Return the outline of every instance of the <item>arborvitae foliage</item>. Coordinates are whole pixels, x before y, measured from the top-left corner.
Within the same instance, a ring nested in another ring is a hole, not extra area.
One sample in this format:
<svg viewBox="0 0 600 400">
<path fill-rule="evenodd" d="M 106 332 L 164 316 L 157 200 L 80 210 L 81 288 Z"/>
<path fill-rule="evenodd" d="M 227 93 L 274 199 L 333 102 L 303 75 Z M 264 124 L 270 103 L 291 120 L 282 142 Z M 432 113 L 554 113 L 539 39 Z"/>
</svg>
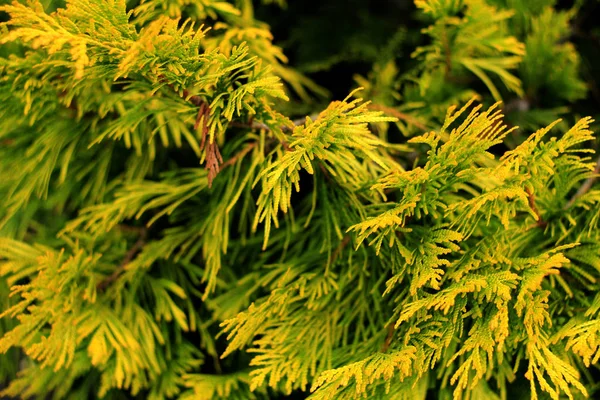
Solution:
<svg viewBox="0 0 600 400">
<path fill-rule="evenodd" d="M 28 398 L 271 399 L 430 399 L 584 398 L 598 396 L 600 348 L 600 203 L 593 120 L 598 101 L 592 45 L 599 35 L 587 22 L 595 7 L 592 1 L 565 5 L 552 0 L 420 0 L 380 4 L 385 11 L 373 11 L 371 2 L 331 0 L 318 2 L 185 0 L 0 0 L 0 231 L 0 379 L 3 396 Z"/>
</svg>

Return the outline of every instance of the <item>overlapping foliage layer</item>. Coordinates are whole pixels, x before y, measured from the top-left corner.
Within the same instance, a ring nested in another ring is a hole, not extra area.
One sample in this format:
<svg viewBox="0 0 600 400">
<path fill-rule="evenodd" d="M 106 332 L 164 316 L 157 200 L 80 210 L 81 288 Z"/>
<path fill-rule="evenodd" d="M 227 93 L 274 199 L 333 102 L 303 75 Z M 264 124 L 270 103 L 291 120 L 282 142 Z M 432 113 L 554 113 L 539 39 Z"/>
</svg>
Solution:
<svg viewBox="0 0 600 400">
<path fill-rule="evenodd" d="M 581 57 L 569 39 L 572 21 L 583 4 L 558 12 L 553 1 L 415 0 L 413 11 L 423 23 L 425 43 L 413 49 L 411 62 L 401 63 L 396 51 L 410 41 L 410 32 L 402 27 L 377 52 L 353 36 L 347 52 L 303 62 L 306 71 L 333 68 L 342 60 L 372 54 L 373 72 L 354 78 L 363 88 L 331 102 L 327 90 L 291 66 L 266 24 L 256 20 L 254 7 L 286 7 L 285 2 L 190 0 L 87 0 L 45 1 L 33 0 L 1 4 L 0 49 L 0 372 L 4 396 L 44 398 L 256 399 L 295 398 L 326 399 L 439 399 L 584 398 L 597 394 L 600 329 L 600 195 L 592 118 L 567 113 L 569 104 L 588 95 L 580 70 Z M 551 107 L 539 99 L 553 95 Z"/>
</svg>

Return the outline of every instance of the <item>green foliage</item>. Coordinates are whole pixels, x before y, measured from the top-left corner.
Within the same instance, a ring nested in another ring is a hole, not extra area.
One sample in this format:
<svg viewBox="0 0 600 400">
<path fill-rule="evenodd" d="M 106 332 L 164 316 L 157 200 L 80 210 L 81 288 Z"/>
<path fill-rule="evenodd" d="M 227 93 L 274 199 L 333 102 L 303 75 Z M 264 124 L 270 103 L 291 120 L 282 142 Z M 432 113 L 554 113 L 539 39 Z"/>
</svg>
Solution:
<svg viewBox="0 0 600 400">
<path fill-rule="evenodd" d="M 312 399 L 423 399 L 592 398 L 598 394 L 600 343 L 600 199 L 592 117 L 580 117 L 578 100 L 593 101 L 582 74 L 585 59 L 572 41 L 585 2 L 559 12 L 553 1 L 489 0 L 416 0 L 406 15 L 414 20 L 381 36 L 390 21 L 371 21 L 363 3 L 357 15 L 344 19 L 352 7 L 335 8 L 347 25 L 339 36 L 327 38 L 329 11 L 289 30 L 289 42 L 280 44 L 270 27 L 256 16 L 297 14 L 297 5 L 286 1 L 156 0 L 0 1 L 0 299 L 0 395 L 24 398 L 275 399 L 297 396 Z M 365 60 L 368 72 L 353 77 L 363 89 L 344 87 L 343 101 L 329 98 L 340 88 L 299 71 L 337 71 L 340 63 Z M 322 36 L 324 53 L 302 58 L 315 44 L 297 43 L 314 24 L 320 27 L 305 37 Z M 289 45 L 296 45 L 299 70 L 287 65 Z M 379 29 L 368 44 L 369 32 L 353 29 L 354 23 Z"/>
<path fill-rule="evenodd" d="M 532 25 L 529 33 L 525 40 L 526 54 L 522 67 L 522 72 L 525 88 L 530 95 L 539 92 L 541 88 L 545 88 L 551 97 L 572 101 L 585 97 L 586 86 L 578 75 L 580 59 L 572 43 L 563 41 L 569 34 L 569 21 L 572 17 L 573 12 L 559 12 L 547 7 L 541 14 L 531 20 Z M 562 65 L 562 68 L 555 68 L 554 65 Z M 549 26 L 554 28 L 548 31 Z"/>
<path fill-rule="evenodd" d="M 424 67 L 432 73 L 443 68 L 447 78 L 459 68 L 466 69 L 483 81 L 496 100 L 500 100 L 500 94 L 489 75 L 493 74 L 501 80 L 508 89 L 518 94 L 522 93 L 520 80 L 509 72 L 518 65 L 524 54 L 524 46 L 514 36 L 509 36 L 505 26 L 505 21 L 514 14 L 510 11 L 499 10 L 489 5 L 483 0 L 471 0 L 463 2 L 451 1 L 415 1 L 416 5 L 429 15 L 435 18 L 435 24 L 424 31 L 431 36 L 433 43 L 429 46 L 417 49 L 415 56 L 424 55 Z M 459 12 L 464 13 L 462 17 L 456 16 Z"/>
</svg>

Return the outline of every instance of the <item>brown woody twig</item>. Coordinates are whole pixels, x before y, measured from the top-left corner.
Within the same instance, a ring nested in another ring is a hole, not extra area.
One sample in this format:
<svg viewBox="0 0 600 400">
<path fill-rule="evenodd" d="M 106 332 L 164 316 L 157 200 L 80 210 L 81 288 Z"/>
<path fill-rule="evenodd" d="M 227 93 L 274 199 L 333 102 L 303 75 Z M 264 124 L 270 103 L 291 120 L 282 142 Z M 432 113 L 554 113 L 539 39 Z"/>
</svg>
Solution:
<svg viewBox="0 0 600 400">
<path fill-rule="evenodd" d="M 410 124 L 411 124 L 424 131 L 428 129 L 426 126 L 415 118 L 409 115 L 390 107 L 378 104 L 369 104 L 368 108 L 374 111 L 381 111 L 389 115 L 393 116 Z"/>
<path fill-rule="evenodd" d="M 249 152 L 259 144 L 256 142 L 252 142 L 247 144 L 244 148 L 227 160 L 221 167 L 221 169 L 225 169 L 225 168 L 234 164 L 240 159 L 242 158 Z"/>
<path fill-rule="evenodd" d="M 391 344 L 395 331 L 395 325 L 394 323 L 390 323 L 387 327 L 387 331 L 388 331 L 386 338 L 382 346 L 381 352 L 385 354 L 388 350 Z"/>
<path fill-rule="evenodd" d="M 536 216 L 537 217 L 537 221 L 536 226 L 541 227 L 545 227 L 548 223 L 543 219 L 541 214 L 535 203 L 535 197 L 532 191 L 528 188 L 525 189 L 525 190 L 528 196 L 528 200 L 529 206 Z"/>
<path fill-rule="evenodd" d="M 345 235 L 342 240 L 338 246 L 334 251 L 331 257 L 330 265 L 333 265 L 345 247 L 347 246 L 351 239 L 349 235 Z"/>
<path fill-rule="evenodd" d="M 598 176 L 600 172 L 600 158 L 598 158 L 595 168 L 593 171 L 593 175 L 588 178 L 577 191 L 573 196 L 565 205 L 563 208 L 565 210 L 569 209 L 576 201 L 579 198 L 589 191 L 593 185 Z"/>
<path fill-rule="evenodd" d="M 130 230 L 139 232 L 139 238 L 130 249 L 129 249 L 124 258 L 119 266 L 112 274 L 105 278 L 96 285 L 96 291 L 102 292 L 115 281 L 117 280 L 124 270 L 127 265 L 132 261 L 135 256 L 142 248 L 146 244 L 147 230 L 145 227 L 136 228 L 132 227 L 127 227 L 127 230 L 132 229 Z"/>
</svg>

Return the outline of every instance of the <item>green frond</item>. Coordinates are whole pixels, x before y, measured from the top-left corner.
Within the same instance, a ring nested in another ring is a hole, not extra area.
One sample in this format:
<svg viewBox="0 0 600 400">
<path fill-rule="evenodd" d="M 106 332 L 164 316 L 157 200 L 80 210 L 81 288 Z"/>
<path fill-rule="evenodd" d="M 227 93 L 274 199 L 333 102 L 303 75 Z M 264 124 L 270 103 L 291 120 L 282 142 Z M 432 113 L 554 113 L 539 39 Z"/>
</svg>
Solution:
<svg viewBox="0 0 600 400">
<path fill-rule="evenodd" d="M 412 57 L 422 57 L 429 71 L 443 70 L 447 76 L 461 73 L 461 69 L 465 69 L 473 74 L 485 84 L 496 101 L 501 100 L 501 95 L 491 77 L 499 78 L 507 89 L 520 95 L 523 93 L 520 79 L 510 71 L 517 68 L 525 53 L 525 46 L 507 31 L 506 22 L 514 13 L 510 11 L 498 9 L 482 0 L 457 1 L 419 0 L 414 3 L 426 13 L 430 15 L 436 22 L 424 31 L 431 36 L 433 43 L 429 46 L 417 48 Z"/>
<path fill-rule="evenodd" d="M 367 127 L 368 123 L 395 120 L 384 116 L 379 112 L 366 111 L 367 104 L 358 99 L 351 101 L 347 99 L 341 102 L 334 102 L 313 121 L 308 116 L 305 123 L 295 128 L 288 148 L 280 148 L 259 175 L 262 185 L 262 189 L 257 203 L 258 207 L 254 221 L 254 229 L 261 223 L 265 222 L 265 239 L 263 247 L 267 245 L 272 223 L 277 228 L 279 224 L 277 215 L 280 210 L 286 214 L 291 206 L 292 187 L 299 192 L 300 170 L 304 170 L 310 174 L 314 174 L 316 165 L 325 170 L 328 175 L 342 186 L 355 190 L 364 186 L 370 178 L 372 169 L 384 171 L 400 167 L 385 154 L 386 144 L 372 134 Z"/>
<path fill-rule="evenodd" d="M 348 388 L 353 391 L 355 398 L 368 398 L 368 386 L 380 380 L 386 380 L 386 393 L 392 383 L 391 380 L 396 379 L 401 381 L 411 375 L 412 364 L 415 359 L 415 348 L 408 347 L 405 349 L 387 353 L 378 353 L 358 362 L 336 369 L 330 370 L 321 374 L 316 380 L 311 390 L 314 394 L 309 398 L 327 400 L 337 398 L 338 392 L 342 392 Z"/>
</svg>

